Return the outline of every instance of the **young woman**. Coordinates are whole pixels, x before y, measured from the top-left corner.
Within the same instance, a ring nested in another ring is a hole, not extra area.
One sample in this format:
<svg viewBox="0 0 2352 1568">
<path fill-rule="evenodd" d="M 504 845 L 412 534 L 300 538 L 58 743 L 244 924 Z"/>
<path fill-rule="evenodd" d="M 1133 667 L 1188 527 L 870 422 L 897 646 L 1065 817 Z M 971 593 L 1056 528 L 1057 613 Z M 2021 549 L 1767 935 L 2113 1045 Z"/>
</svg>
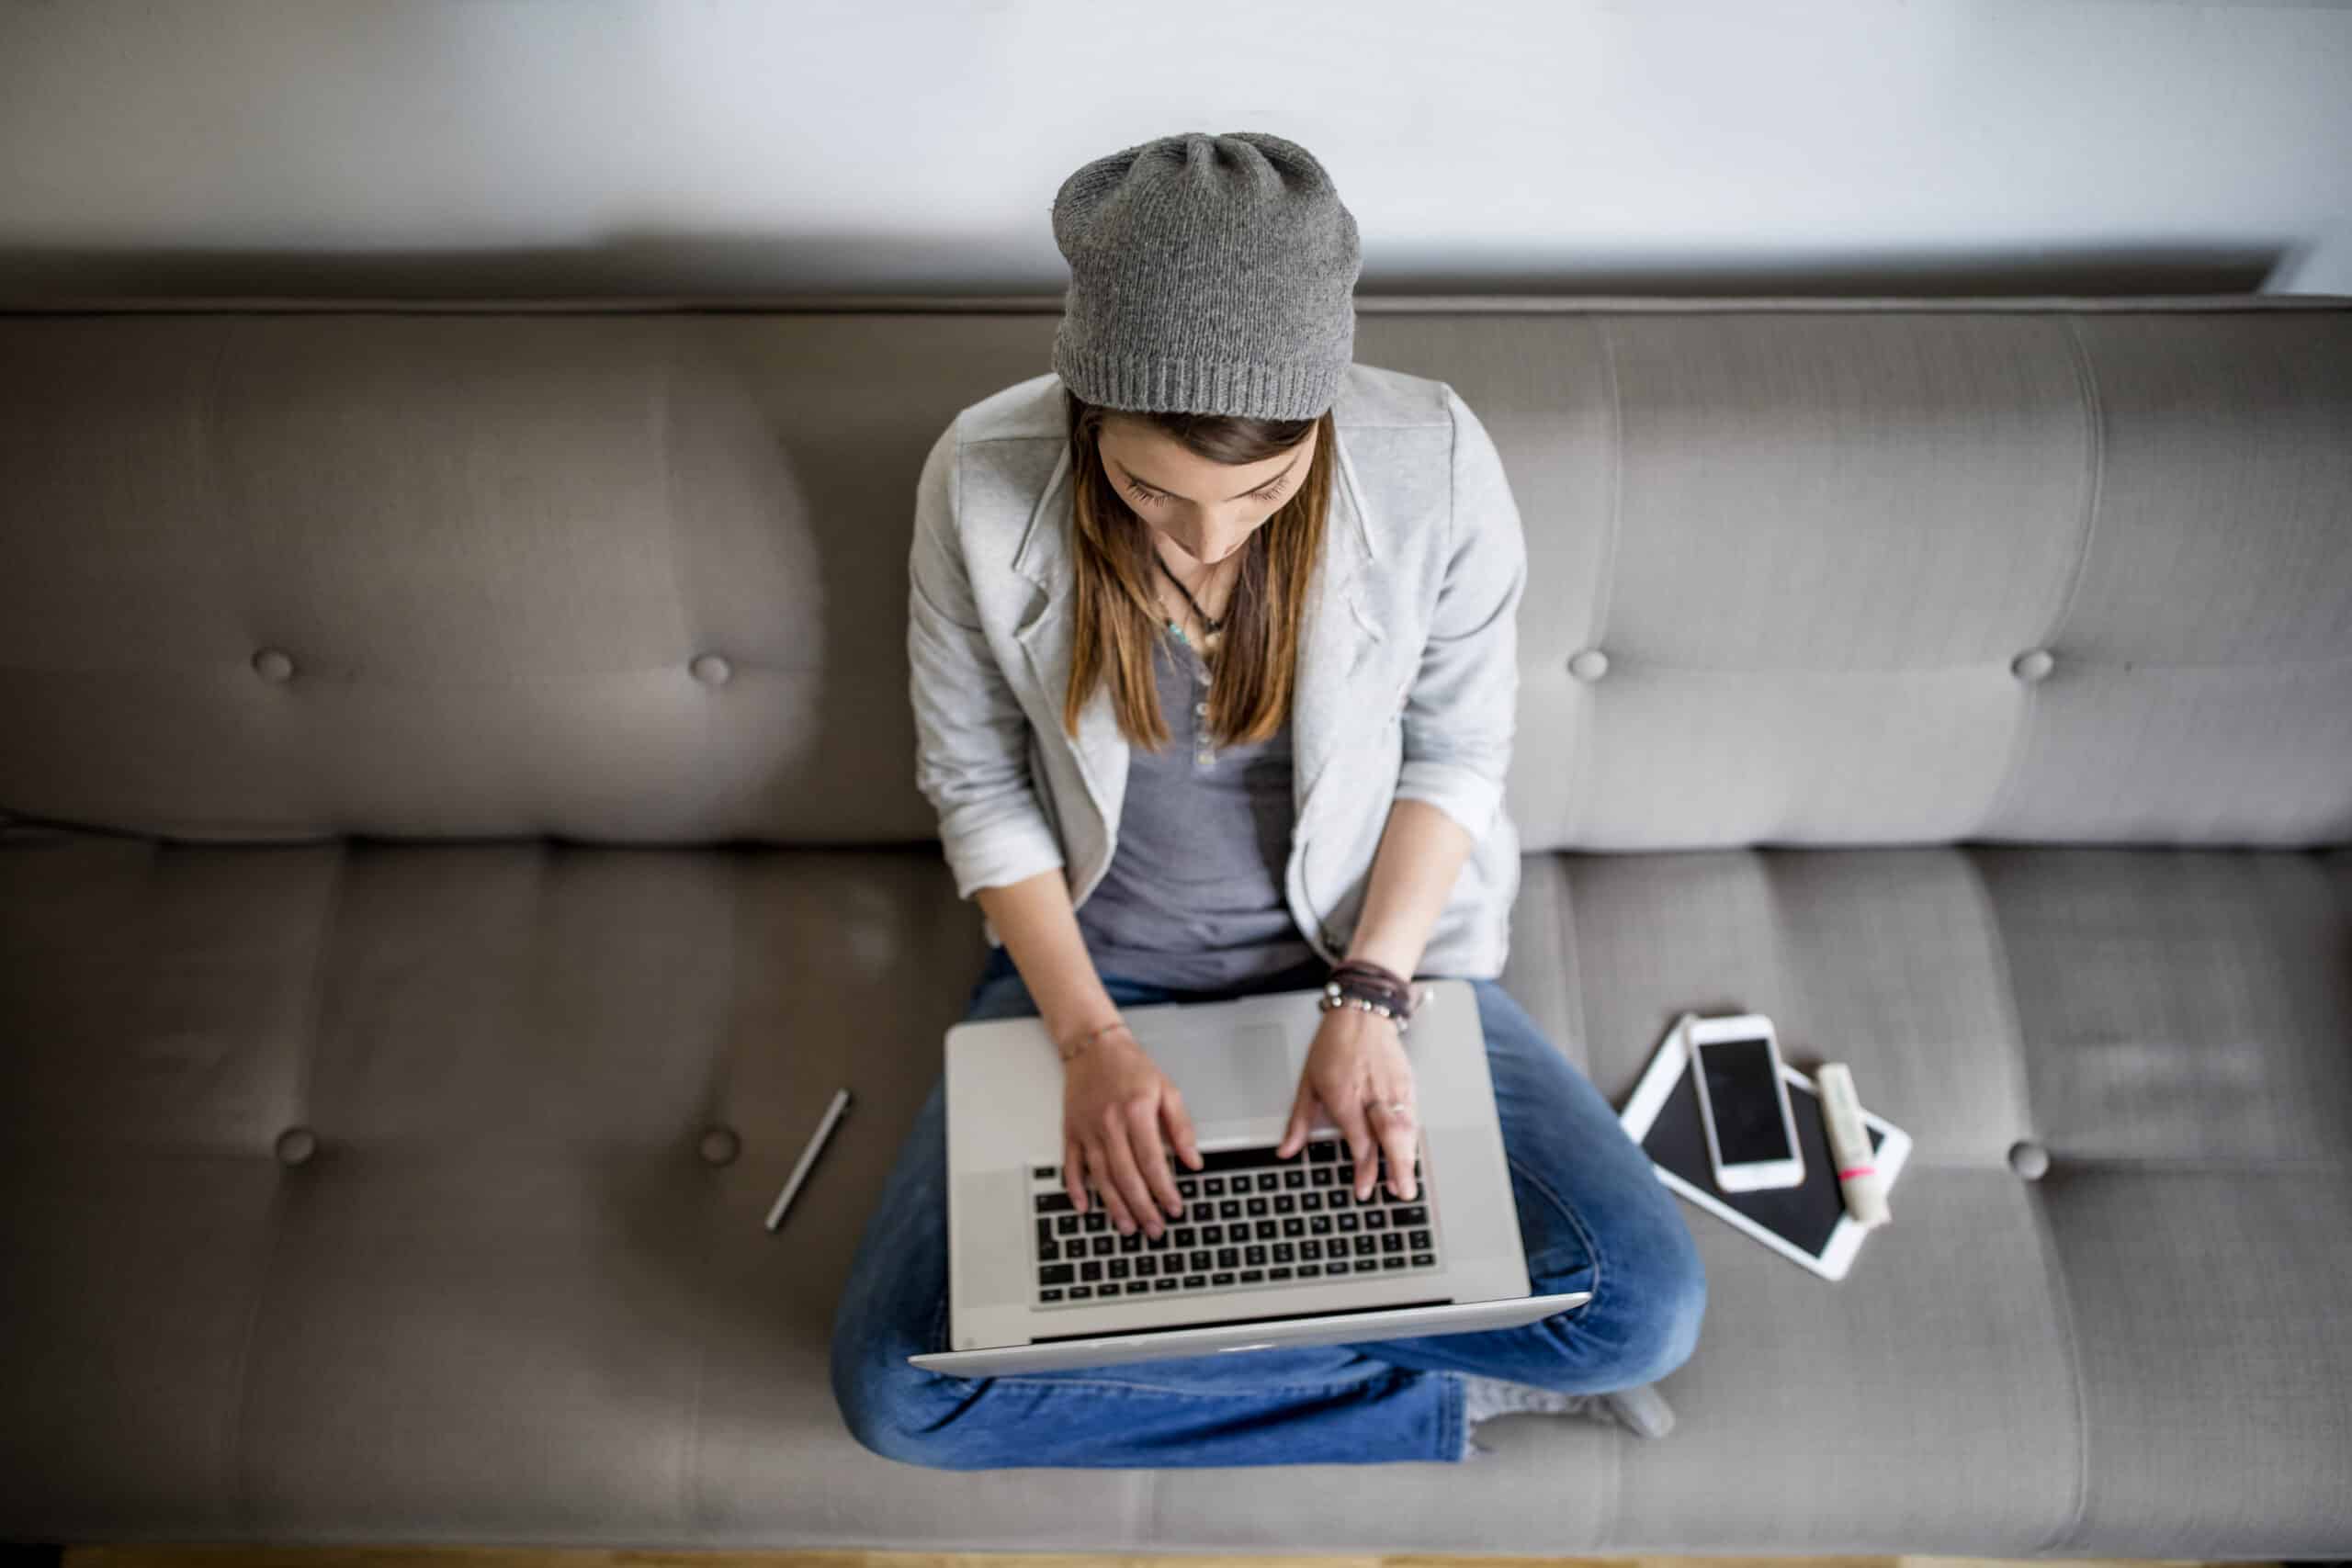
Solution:
<svg viewBox="0 0 2352 1568">
<path fill-rule="evenodd" d="M 1527 570 L 1519 516 L 1493 443 L 1449 384 L 1351 363 L 1358 230 L 1319 164 L 1297 144 L 1263 133 L 1181 133 L 1092 161 L 1062 184 L 1052 222 L 1073 275 L 1051 371 L 966 408 L 930 451 L 919 484 L 908 632 L 922 792 L 934 804 L 958 895 L 978 903 L 991 954 L 967 1000 L 967 1018 L 1040 1017 L 1065 1058 L 1063 1180 L 1080 1211 L 1099 1202 L 1123 1235 L 1182 1222 L 1174 1168 L 1200 1166 L 1183 1100 L 1119 1020 L 1120 1007 L 1339 986 L 1345 1005 L 1325 1005 L 1278 1153 L 1295 1154 L 1321 1110 L 1344 1133 L 1361 1197 L 1384 1168 L 1395 1199 L 1415 1194 L 1414 1074 L 1400 1040 L 1417 975 L 1466 978 L 1476 989 L 1532 1289 L 1594 1292 L 1587 1304 L 1520 1328 L 967 1379 L 910 1367 L 907 1355 L 947 1348 L 944 1081 L 921 1112 L 866 1227 L 834 1321 L 832 1388 L 853 1434 L 874 1451 L 935 1468 L 1191 1466 L 1473 1459 L 1475 1422 L 1510 1410 L 1587 1411 L 1657 1437 L 1672 1420 L 1649 1383 L 1689 1357 L 1704 1311 L 1705 1280 L 1680 1212 L 1600 1094 L 1500 986 L 1520 849 L 1502 799 L 1517 700 L 1516 616 Z"/>
</svg>

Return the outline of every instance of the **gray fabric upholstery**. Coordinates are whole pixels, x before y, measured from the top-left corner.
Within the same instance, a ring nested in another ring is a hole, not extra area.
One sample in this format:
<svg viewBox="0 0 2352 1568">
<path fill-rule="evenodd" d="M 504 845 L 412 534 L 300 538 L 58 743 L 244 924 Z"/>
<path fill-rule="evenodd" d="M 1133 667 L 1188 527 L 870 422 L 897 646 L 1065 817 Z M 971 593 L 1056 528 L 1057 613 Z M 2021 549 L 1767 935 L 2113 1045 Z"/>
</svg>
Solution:
<svg viewBox="0 0 2352 1568">
<path fill-rule="evenodd" d="M 953 412 L 1037 370 L 1055 316 L 326 314 L 0 316 L 0 478 L 13 570 L 0 583 L 0 706 L 19 743 L 0 756 L 0 801 L 15 811 L 192 839 L 533 835 L 626 842 L 916 843 L 937 825 L 912 784 L 901 608 L 913 471 Z M 1502 449 L 1529 536 L 1521 727 L 1509 804 L 1529 852 L 2005 840 L 2312 846 L 2352 838 L 2352 590 L 2351 310 L 2284 307 L 2198 311 L 1850 310 L 1367 315 L 1358 357 L 1454 383 Z M 2053 657 L 2043 680 L 2020 680 L 2011 662 L 2036 649 Z M 1589 648 L 1608 658 L 1598 680 L 1569 668 Z"/>
<path fill-rule="evenodd" d="M 1366 310 L 1357 357 L 1454 383 L 1510 463 L 1531 549 L 1520 730 L 1508 803 L 1529 849 L 1505 985 L 1614 1101 L 1680 1010 L 1769 1011 L 1800 1066 L 1835 1056 L 1917 1142 L 1886 1229 L 1832 1286 L 1686 1207 L 1710 1273 L 1710 1317 L 1657 1444 L 1589 1422 L 1501 1423 L 1481 1464 L 1108 1472 L 913 1471 L 858 1448 L 831 1402 L 825 1337 L 848 1257 L 984 953 L 913 788 L 901 606 L 914 466 L 950 413 L 1044 363 L 1054 313 L 154 312 L 0 317 L 0 1531 L 23 1539 L 1327 1551 L 1921 1552 L 2245 1558 L 2344 1556 L 2352 1448 L 2352 302 L 2002 303 Z M 856 1104 L 778 1235 L 759 1224 L 825 1100 L 845 1084 Z M 731 1163 L 698 1152 L 714 1124 L 741 1135 Z"/>
</svg>

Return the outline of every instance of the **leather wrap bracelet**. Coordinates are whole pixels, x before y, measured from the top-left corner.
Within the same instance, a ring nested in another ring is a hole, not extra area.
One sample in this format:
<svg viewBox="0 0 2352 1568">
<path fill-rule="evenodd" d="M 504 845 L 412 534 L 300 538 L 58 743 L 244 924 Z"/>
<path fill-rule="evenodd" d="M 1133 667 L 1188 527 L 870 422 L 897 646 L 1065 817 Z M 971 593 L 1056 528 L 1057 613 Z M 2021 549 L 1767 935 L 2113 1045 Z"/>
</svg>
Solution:
<svg viewBox="0 0 2352 1568">
<path fill-rule="evenodd" d="M 1388 968 L 1367 960 L 1350 959 L 1334 965 L 1322 988 L 1317 1009 L 1324 1011 L 1351 1006 L 1389 1018 L 1397 1027 L 1400 1036 L 1409 1029 L 1410 1020 L 1419 1002 L 1421 993 L 1406 978 Z"/>
</svg>

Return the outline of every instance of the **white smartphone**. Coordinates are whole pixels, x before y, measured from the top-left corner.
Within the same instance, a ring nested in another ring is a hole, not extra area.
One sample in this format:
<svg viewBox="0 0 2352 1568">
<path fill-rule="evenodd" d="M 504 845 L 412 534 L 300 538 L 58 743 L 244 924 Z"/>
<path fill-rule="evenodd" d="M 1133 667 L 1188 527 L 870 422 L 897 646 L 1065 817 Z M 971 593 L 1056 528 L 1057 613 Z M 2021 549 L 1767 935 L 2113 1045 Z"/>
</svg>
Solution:
<svg viewBox="0 0 2352 1568">
<path fill-rule="evenodd" d="M 1719 1190 L 1726 1193 L 1781 1189 L 1803 1184 L 1804 1168 L 1773 1025 L 1763 1014 L 1746 1014 L 1691 1021 L 1685 1033 L 1693 1061 L 1693 1077 L 1713 1172 Z"/>
</svg>

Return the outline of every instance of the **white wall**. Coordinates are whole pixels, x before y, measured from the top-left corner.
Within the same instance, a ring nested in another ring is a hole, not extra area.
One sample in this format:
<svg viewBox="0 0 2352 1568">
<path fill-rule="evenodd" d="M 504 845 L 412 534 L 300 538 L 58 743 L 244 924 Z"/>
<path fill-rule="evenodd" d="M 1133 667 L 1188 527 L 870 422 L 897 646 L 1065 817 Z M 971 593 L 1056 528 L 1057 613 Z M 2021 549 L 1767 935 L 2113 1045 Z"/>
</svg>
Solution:
<svg viewBox="0 0 2352 1568">
<path fill-rule="evenodd" d="M 1046 219 L 1059 180 L 1087 159 L 1176 130 L 1269 130 L 1304 142 L 1329 165 L 1363 231 L 1366 289 L 1938 292 L 2246 288 L 2352 293 L 2352 9 L 2343 5 L 2029 4 L 1349 0 L 1331 4 L 706 0 L 6 0 L 0 6 L 0 295 L 1058 292 L 1068 278 Z"/>
</svg>

